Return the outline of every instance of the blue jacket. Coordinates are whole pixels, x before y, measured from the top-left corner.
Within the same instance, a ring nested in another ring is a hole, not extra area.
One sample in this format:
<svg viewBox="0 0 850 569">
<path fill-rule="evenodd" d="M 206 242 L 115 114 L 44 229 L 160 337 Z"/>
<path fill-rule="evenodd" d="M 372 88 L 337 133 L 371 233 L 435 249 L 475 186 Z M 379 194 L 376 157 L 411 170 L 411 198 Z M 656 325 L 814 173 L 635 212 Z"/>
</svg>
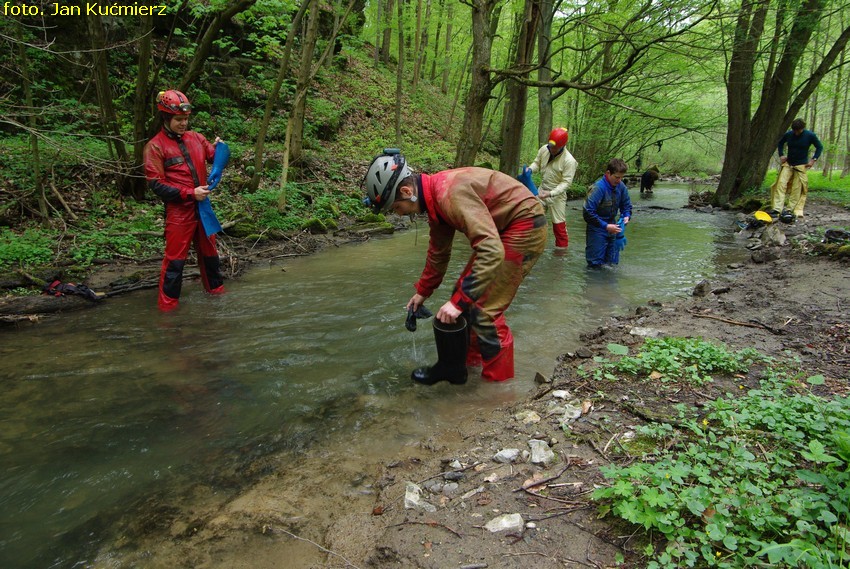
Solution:
<svg viewBox="0 0 850 569">
<path fill-rule="evenodd" d="M 627 187 L 621 182 L 614 188 L 604 176 L 594 184 L 586 199 L 583 210 L 583 219 L 591 226 L 605 229 L 608 224 L 616 224 L 621 216 L 630 218 L 632 214 L 632 207 Z"/>
<path fill-rule="evenodd" d="M 816 135 L 811 130 L 803 130 L 799 136 L 795 135 L 793 130 L 789 130 L 783 135 L 778 144 L 778 153 L 781 158 L 784 155 L 783 148 L 787 143 L 787 156 L 789 165 L 795 166 L 809 163 L 808 152 L 810 146 L 814 145 L 815 149 L 814 159 L 818 159 L 823 151 L 823 145 Z"/>
</svg>

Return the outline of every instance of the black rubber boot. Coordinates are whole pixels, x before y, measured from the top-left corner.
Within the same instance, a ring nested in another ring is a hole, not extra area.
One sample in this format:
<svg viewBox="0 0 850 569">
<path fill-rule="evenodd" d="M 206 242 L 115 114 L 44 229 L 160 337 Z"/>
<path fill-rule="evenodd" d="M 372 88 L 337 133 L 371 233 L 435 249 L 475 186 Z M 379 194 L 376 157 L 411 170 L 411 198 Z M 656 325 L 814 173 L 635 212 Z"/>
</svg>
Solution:
<svg viewBox="0 0 850 569">
<path fill-rule="evenodd" d="M 444 380 L 457 385 L 466 383 L 467 379 L 466 359 L 468 348 L 468 335 L 465 317 L 459 316 L 455 324 L 447 324 L 435 319 L 433 325 L 438 357 L 438 362 L 434 366 L 417 368 L 412 372 L 411 377 L 414 381 L 427 385 L 431 385 Z"/>
</svg>

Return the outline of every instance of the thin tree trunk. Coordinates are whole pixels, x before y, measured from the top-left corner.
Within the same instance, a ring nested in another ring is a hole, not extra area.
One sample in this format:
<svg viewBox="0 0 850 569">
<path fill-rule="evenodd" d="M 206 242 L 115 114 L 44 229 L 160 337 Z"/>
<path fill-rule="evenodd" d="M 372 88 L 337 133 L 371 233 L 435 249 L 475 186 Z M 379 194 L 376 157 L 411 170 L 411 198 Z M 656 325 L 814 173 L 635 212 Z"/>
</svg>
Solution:
<svg viewBox="0 0 850 569">
<path fill-rule="evenodd" d="M 112 99 L 106 53 L 106 47 L 105 34 L 101 18 L 97 16 L 87 16 L 86 21 L 92 48 L 93 73 L 103 127 L 111 153 L 114 148 L 114 157 L 121 166 L 116 168 L 115 177 L 116 188 L 120 196 L 122 192 L 121 184 L 123 177 L 120 171 L 129 166 L 129 158 L 120 131 Z"/>
<path fill-rule="evenodd" d="M 290 145 L 289 154 L 290 163 L 300 160 L 303 150 L 303 125 L 306 108 L 306 96 L 297 96 L 307 92 L 312 79 L 311 72 L 317 44 L 320 16 L 319 0 L 309 0 L 309 13 L 306 34 L 303 40 L 300 64 L 296 84 L 296 98 L 290 113 L 287 139 Z"/>
<path fill-rule="evenodd" d="M 403 0 L 397 0 L 397 7 L 398 41 L 398 56 L 396 86 L 395 130 L 396 147 L 401 148 L 402 146 L 401 113 L 403 89 L 404 55 L 403 9 Z"/>
<path fill-rule="evenodd" d="M 843 50 L 840 56 L 838 68 L 835 77 L 835 88 L 833 96 L 829 130 L 827 138 L 827 149 L 821 157 L 824 165 L 822 175 L 831 180 L 832 178 L 833 163 L 837 157 L 832 149 L 836 147 L 836 139 L 839 104 L 839 98 L 838 93 L 842 84 L 844 60 L 845 51 Z"/>
<path fill-rule="evenodd" d="M 421 75 L 424 75 L 424 70 L 428 66 L 426 65 L 429 39 L 428 29 L 429 31 L 431 12 L 431 0 L 426 0 L 426 7 L 422 32 L 416 51 L 415 58 L 416 65 L 418 69 L 414 72 L 417 78 L 417 84 Z"/>
<path fill-rule="evenodd" d="M 144 199 L 147 187 L 142 166 L 143 162 L 144 147 L 147 139 L 147 120 L 151 113 L 152 102 L 150 83 L 150 71 L 152 55 L 152 43 L 153 17 L 150 15 L 140 16 L 139 37 L 138 71 L 133 102 L 133 169 L 124 181 L 123 185 L 136 200 L 140 201 Z"/>
<path fill-rule="evenodd" d="M 542 83 L 548 83 L 552 77 L 552 72 L 550 58 L 552 25 L 554 14 L 554 7 L 553 0 L 540 0 L 540 15 L 538 35 L 538 60 L 540 67 L 538 71 L 538 80 Z M 553 126 L 553 109 L 552 88 L 548 86 L 539 86 L 537 90 L 538 102 L 538 145 L 545 144 L 548 140 L 548 135 Z"/>
<path fill-rule="evenodd" d="M 380 0 L 375 3 L 377 12 L 375 22 L 376 35 L 374 49 L 374 66 L 377 70 L 380 60 L 380 50 L 382 11 L 383 4 Z"/>
<path fill-rule="evenodd" d="M 41 218 L 43 222 L 47 222 L 49 215 L 42 177 L 42 165 L 40 161 L 39 146 L 37 132 L 38 124 L 32 92 L 32 80 L 29 60 L 23 40 L 19 22 L 15 27 L 17 38 L 18 57 L 20 65 L 24 103 L 27 110 L 27 123 L 29 131 L 30 150 L 32 154 L 33 184 Z"/>
<path fill-rule="evenodd" d="M 454 97 L 453 99 L 451 112 L 447 122 L 444 134 L 444 138 L 450 138 L 451 133 L 454 125 L 454 116 L 460 100 L 462 89 L 466 81 L 467 71 L 473 47 L 470 45 L 466 54 L 463 65 L 459 71 L 458 76 L 458 82 Z"/>
<path fill-rule="evenodd" d="M 284 47 L 276 79 L 271 92 L 267 98 L 263 117 L 255 146 L 254 171 L 249 186 L 249 192 L 257 191 L 264 166 L 264 147 L 272 114 L 277 102 L 283 82 L 288 75 L 295 32 L 300 24 L 309 4 L 309 0 L 303 0 L 290 25 Z M 288 162 L 288 152 L 285 159 Z"/>
<path fill-rule="evenodd" d="M 300 124 L 296 122 L 296 114 L 293 109 L 304 108 L 306 104 L 306 98 L 309 86 L 324 63 L 333 51 L 336 39 L 342 26 L 345 22 L 357 0 L 350 0 L 347 6 L 340 16 L 335 20 L 334 28 L 331 35 L 327 40 L 326 47 L 308 73 L 308 80 L 303 84 L 299 82 L 300 88 L 297 86 L 291 113 L 287 123 L 284 147 L 284 160 L 283 169 L 280 181 L 280 192 L 278 200 L 278 210 L 282 212 L 286 208 L 287 200 L 286 184 L 288 180 L 289 160 L 293 146 L 294 132 L 299 129 L 303 134 L 303 111 L 301 115 Z M 310 0 L 311 21 L 313 12 L 315 12 L 317 22 L 319 18 L 318 9 L 318 0 Z M 311 35 L 309 29 L 312 24 L 312 20 L 308 25 L 307 36 Z M 334 13 L 339 14 L 339 7 L 337 6 Z"/>
<path fill-rule="evenodd" d="M 436 78 L 436 69 L 438 58 L 438 51 L 439 51 L 441 35 L 443 19 L 445 8 L 444 4 L 446 0 L 439 0 L 439 9 L 437 19 L 437 27 L 435 37 L 434 47 L 430 75 L 430 82 L 434 85 Z"/>
<path fill-rule="evenodd" d="M 472 13 L 473 47 L 472 53 L 471 82 L 466 101 L 462 130 L 463 134 L 458 143 L 454 162 L 455 168 L 474 164 L 481 143 L 483 131 L 483 118 L 493 85 L 489 70 L 491 58 L 493 32 L 491 27 L 495 0 L 475 0 L 471 1 Z"/>
<path fill-rule="evenodd" d="M 416 92 L 418 88 L 420 69 L 420 64 L 421 60 L 419 51 L 422 34 L 422 0 L 417 0 L 415 17 L 416 21 L 413 48 L 414 53 L 413 54 L 414 63 L 412 85 L 412 92 Z"/>
<path fill-rule="evenodd" d="M 384 17 L 383 40 L 381 48 L 381 59 L 385 65 L 389 64 L 389 57 L 391 42 L 392 23 L 393 5 L 393 0 L 387 0 L 384 12 Z M 401 2 L 402 0 L 397 0 Z"/>
<path fill-rule="evenodd" d="M 528 94 L 528 87 L 519 81 L 509 80 L 506 83 L 506 94 L 508 102 L 504 109 L 504 118 L 502 124 L 499 171 L 514 176 L 519 167 L 523 129 L 525 122 Z M 526 0 L 524 11 L 519 26 L 514 65 L 518 69 L 527 68 L 533 56 L 536 35 L 540 13 L 539 4 L 534 0 Z M 528 77 L 526 73 L 522 78 Z"/>
<path fill-rule="evenodd" d="M 448 93 L 449 83 L 449 75 L 451 59 L 451 43 L 453 14 L 453 3 L 449 3 L 447 10 L 445 48 L 441 91 L 444 95 Z"/>
</svg>

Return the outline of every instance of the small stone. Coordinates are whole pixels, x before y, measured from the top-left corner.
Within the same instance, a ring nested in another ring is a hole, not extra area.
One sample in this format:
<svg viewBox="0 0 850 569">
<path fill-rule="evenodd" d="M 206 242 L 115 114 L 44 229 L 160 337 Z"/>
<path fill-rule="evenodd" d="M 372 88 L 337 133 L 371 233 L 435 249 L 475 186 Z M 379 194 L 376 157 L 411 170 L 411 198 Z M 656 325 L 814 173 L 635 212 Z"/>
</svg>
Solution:
<svg viewBox="0 0 850 569">
<path fill-rule="evenodd" d="M 521 514 L 516 513 L 514 514 L 504 514 L 489 521 L 484 527 L 491 532 L 501 532 L 505 531 L 510 532 L 520 532 L 524 527 L 524 521 L 522 518 Z"/>
<path fill-rule="evenodd" d="M 493 458 L 494 461 L 499 463 L 508 464 L 516 462 L 516 461 L 520 455 L 520 449 L 503 449 L 496 453 Z"/>
</svg>

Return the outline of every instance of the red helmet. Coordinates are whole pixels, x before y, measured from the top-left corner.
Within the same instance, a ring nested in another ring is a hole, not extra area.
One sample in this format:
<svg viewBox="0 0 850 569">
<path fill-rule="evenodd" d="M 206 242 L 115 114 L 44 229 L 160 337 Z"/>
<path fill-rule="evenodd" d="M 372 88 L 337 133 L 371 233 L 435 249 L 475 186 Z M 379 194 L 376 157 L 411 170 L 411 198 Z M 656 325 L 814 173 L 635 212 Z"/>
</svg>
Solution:
<svg viewBox="0 0 850 569">
<path fill-rule="evenodd" d="M 158 110 L 168 114 L 177 115 L 189 115 L 192 110 L 192 106 L 185 94 L 176 90 L 166 90 L 158 93 L 156 100 Z"/>
<path fill-rule="evenodd" d="M 566 128 L 559 127 L 552 130 L 549 136 L 549 144 L 557 148 L 565 147 L 568 141 L 569 134 Z"/>
</svg>

